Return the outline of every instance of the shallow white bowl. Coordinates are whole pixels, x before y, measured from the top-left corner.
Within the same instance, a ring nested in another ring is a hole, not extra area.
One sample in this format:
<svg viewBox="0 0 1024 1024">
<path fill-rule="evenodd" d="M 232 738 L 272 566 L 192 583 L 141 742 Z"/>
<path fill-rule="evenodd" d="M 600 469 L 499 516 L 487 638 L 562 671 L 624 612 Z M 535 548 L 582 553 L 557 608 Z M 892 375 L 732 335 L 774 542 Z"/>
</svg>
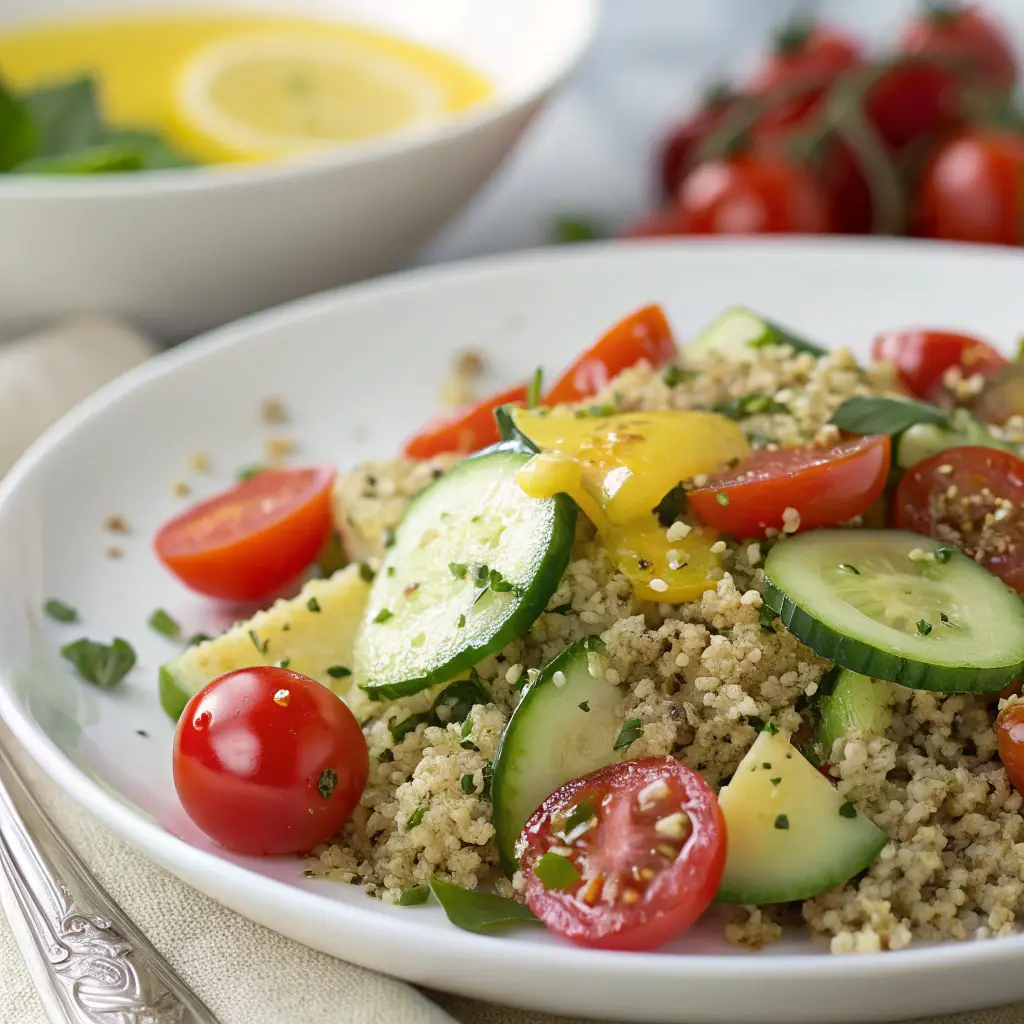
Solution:
<svg viewBox="0 0 1024 1024">
<path fill-rule="evenodd" d="M 210 10 L 265 10 L 369 24 L 448 50 L 482 70 L 495 83 L 495 96 L 483 105 L 429 127 L 329 151 L 301 161 L 234 168 L 200 168 L 129 175 L 55 178 L 0 176 L 0 325 L 7 327 L 67 313 L 93 311 L 124 313 L 164 337 L 182 337 L 283 301 L 397 267 L 459 211 L 491 176 L 544 102 L 581 56 L 595 25 L 594 0 L 217 0 Z M 0 30 L 44 20 L 147 11 L 198 10 L 195 0 L 5 0 L 0 6 Z"/>
<path fill-rule="evenodd" d="M 157 706 L 156 670 L 176 648 L 144 626 L 151 609 L 164 607 L 192 632 L 222 626 L 215 611 L 169 578 L 148 549 L 153 530 L 182 504 L 170 491 L 195 451 L 209 452 L 216 472 L 195 478 L 197 498 L 227 485 L 237 467 L 259 460 L 268 431 L 256 414 L 260 398 L 280 394 L 297 415 L 289 430 L 302 443 L 302 459 L 349 466 L 361 459 L 393 455 L 401 439 L 435 411 L 435 395 L 457 352 L 469 346 L 485 351 L 495 385 L 522 379 L 540 362 L 552 373 L 612 321 L 643 302 L 661 300 L 684 339 L 729 303 L 742 302 L 830 344 L 847 343 L 863 357 L 876 330 L 915 323 L 968 327 L 1003 342 L 1017 336 L 1024 258 L 1013 251 L 884 241 L 703 242 L 606 246 L 525 255 L 410 274 L 318 297 L 229 326 L 143 366 L 96 395 L 41 440 L 0 487 L 0 712 L 55 782 L 157 862 L 236 910 L 301 941 L 359 964 L 437 988 L 567 1014 L 624 1020 L 791 1024 L 903 1019 L 1024 998 L 1024 937 L 833 959 L 793 929 L 780 944 L 753 955 L 725 944 L 721 920 L 710 917 L 659 954 L 622 954 L 575 949 L 537 928 L 488 938 L 455 930 L 435 906 L 398 909 L 369 900 L 355 887 L 302 879 L 295 859 L 240 859 L 217 850 L 191 827 L 176 800 L 170 774 L 172 726 Z M 123 686 L 105 693 L 76 679 L 56 652 L 60 644 L 83 634 L 99 638 L 122 634 L 138 647 L 140 663 Z M 63 627 L 40 616 L 42 602 L 55 595 L 81 608 L 82 626 Z M 105 535 L 100 524 L 111 512 L 125 515 L 136 531 L 124 539 Z M 126 549 L 120 562 L 103 557 L 112 540 Z"/>
</svg>

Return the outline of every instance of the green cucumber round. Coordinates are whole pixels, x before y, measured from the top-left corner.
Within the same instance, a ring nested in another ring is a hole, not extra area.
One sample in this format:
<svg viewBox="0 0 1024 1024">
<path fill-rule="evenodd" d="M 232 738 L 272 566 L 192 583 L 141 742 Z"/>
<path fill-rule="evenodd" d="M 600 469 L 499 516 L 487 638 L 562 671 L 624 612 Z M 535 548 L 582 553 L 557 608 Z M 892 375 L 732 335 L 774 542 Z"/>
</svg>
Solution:
<svg viewBox="0 0 1024 1024">
<path fill-rule="evenodd" d="M 515 475 L 532 455 L 516 444 L 502 443 L 468 458 L 421 493 L 410 505 L 372 587 L 355 647 L 353 668 L 356 681 L 373 699 L 396 699 L 452 678 L 525 632 L 545 608 L 567 567 L 575 534 L 576 505 L 565 495 L 546 500 L 531 498 L 520 488 Z"/>
<path fill-rule="evenodd" d="M 835 664 L 866 676 L 893 681 L 909 687 L 948 692 L 993 692 L 1001 689 L 1024 671 L 1024 602 L 999 579 L 955 549 L 920 535 L 903 531 L 838 529 L 814 531 L 784 540 L 773 548 L 766 561 L 765 603 L 800 641 Z"/>
</svg>

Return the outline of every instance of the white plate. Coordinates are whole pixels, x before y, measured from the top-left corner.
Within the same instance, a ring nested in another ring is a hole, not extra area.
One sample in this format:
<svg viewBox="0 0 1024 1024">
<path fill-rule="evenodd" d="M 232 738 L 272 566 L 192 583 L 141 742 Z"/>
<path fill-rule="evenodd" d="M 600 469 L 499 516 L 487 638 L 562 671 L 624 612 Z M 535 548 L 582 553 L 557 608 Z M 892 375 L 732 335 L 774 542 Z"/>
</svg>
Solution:
<svg viewBox="0 0 1024 1024">
<path fill-rule="evenodd" d="M 192 477 L 199 496 L 224 486 L 239 466 L 259 460 L 269 431 L 256 414 L 260 398 L 280 394 L 297 414 L 288 431 L 302 442 L 302 461 L 333 461 L 345 467 L 369 456 L 389 456 L 406 433 L 435 412 L 435 396 L 456 352 L 469 346 L 485 349 L 496 383 L 524 378 L 538 362 L 554 371 L 616 318 L 650 300 L 662 301 L 683 338 L 730 303 L 743 302 L 830 343 L 847 343 L 863 356 L 875 330 L 914 323 L 964 326 L 1007 343 L 1019 333 L 1024 258 L 1011 251 L 887 242 L 827 241 L 613 246 L 538 253 L 417 273 L 325 295 L 228 327 L 137 369 L 79 408 L 39 442 L 0 487 L 0 713 L 59 785 L 149 856 L 196 887 L 255 920 L 344 959 L 436 988 L 554 1012 L 647 1021 L 804 1022 L 888 1020 L 1024 999 L 1024 937 L 846 958 L 829 957 L 792 930 L 783 943 L 753 955 L 726 945 L 720 922 L 706 921 L 662 953 L 650 956 L 574 949 L 536 928 L 493 939 L 458 931 L 435 908 L 397 909 L 369 900 L 354 887 L 303 880 L 296 860 L 255 860 L 224 855 L 191 829 L 175 799 L 170 772 L 171 725 L 157 707 L 156 668 L 175 648 L 144 626 L 149 611 L 161 605 L 194 630 L 219 625 L 213 612 L 163 573 L 148 547 L 155 527 L 183 504 L 170 489 L 198 450 L 211 454 L 216 471 L 207 478 Z M 96 637 L 123 635 L 138 647 L 141 662 L 125 685 L 108 694 L 77 681 L 56 653 L 59 645 L 83 632 Z M 65 627 L 41 618 L 40 606 L 53 595 L 81 608 L 83 627 Z M 125 515 L 135 530 L 125 539 L 104 534 L 101 523 L 110 512 Z M 103 557 L 111 543 L 126 549 L 120 562 Z"/>
</svg>

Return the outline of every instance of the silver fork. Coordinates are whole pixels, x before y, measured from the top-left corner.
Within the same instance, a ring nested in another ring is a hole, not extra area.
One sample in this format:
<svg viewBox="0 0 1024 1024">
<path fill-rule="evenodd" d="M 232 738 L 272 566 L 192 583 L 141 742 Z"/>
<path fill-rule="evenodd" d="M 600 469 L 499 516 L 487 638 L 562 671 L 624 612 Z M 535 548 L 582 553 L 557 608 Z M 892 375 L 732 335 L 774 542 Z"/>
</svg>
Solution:
<svg viewBox="0 0 1024 1024">
<path fill-rule="evenodd" d="M 70 1024 L 219 1024 L 211 1012 L 195 995 L 107 893 L 60 834 L 26 786 L 8 755 L 0 748 L 0 867 L 14 896 L 7 902 L 9 914 L 19 916 L 20 932 L 28 937 L 41 970 L 34 972 L 38 984 L 45 977 L 44 1000 Z"/>
</svg>

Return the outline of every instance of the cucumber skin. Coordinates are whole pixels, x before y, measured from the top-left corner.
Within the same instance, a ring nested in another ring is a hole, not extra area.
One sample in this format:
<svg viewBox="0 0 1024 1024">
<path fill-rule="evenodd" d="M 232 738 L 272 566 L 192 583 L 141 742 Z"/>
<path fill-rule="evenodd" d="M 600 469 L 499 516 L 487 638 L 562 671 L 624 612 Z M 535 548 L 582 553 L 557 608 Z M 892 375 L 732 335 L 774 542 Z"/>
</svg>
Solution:
<svg viewBox="0 0 1024 1024">
<path fill-rule="evenodd" d="M 163 710 L 173 721 L 177 722 L 192 697 L 182 690 L 174 676 L 169 672 L 166 666 L 161 666 L 159 670 L 158 686 L 160 703 Z"/>
<path fill-rule="evenodd" d="M 503 795 L 507 770 L 502 754 L 514 737 L 518 722 L 522 722 L 527 715 L 519 715 L 520 710 L 529 707 L 543 684 L 547 684 L 556 671 L 568 669 L 581 652 L 603 652 L 606 648 L 599 636 L 590 636 L 571 645 L 546 666 L 517 706 L 505 727 L 493 763 L 494 767 L 491 783 L 492 816 L 496 831 L 500 835 L 503 830 L 498 819 L 506 819 L 507 815 L 503 814 L 505 803 Z M 514 853 L 514 845 L 519 836 L 518 832 L 509 843 L 498 842 L 499 856 L 502 869 L 509 878 L 518 870 L 518 861 Z M 511 826 L 506 825 L 504 829 L 506 836 Z"/>
<path fill-rule="evenodd" d="M 835 741 L 842 738 L 848 728 L 858 728 L 863 732 L 874 735 L 884 735 L 891 721 L 891 709 L 876 702 L 878 688 L 885 688 L 886 683 L 866 677 L 857 678 L 857 674 L 844 669 L 833 670 L 834 677 L 829 684 L 823 684 L 819 691 L 820 696 L 815 706 L 817 718 L 815 733 L 815 740 L 823 749 L 826 761 L 830 756 Z"/>
<path fill-rule="evenodd" d="M 733 306 L 724 311 L 691 342 L 690 349 L 697 352 L 710 351 L 722 353 L 722 350 L 709 343 L 707 339 L 709 331 L 717 329 L 731 316 L 742 315 L 750 318 L 763 325 L 764 333 L 756 343 L 747 343 L 746 347 L 751 351 L 770 346 L 787 345 L 797 352 L 809 353 L 818 358 L 828 355 L 827 350 L 794 334 L 787 329 L 744 306 Z"/>
<path fill-rule="evenodd" d="M 835 664 L 866 676 L 895 682 L 911 688 L 942 692 L 987 693 L 1000 691 L 1024 671 L 1024 662 L 1005 667 L 979 668 L 968 666 L 957 667 L 937 666 L 880 651 L 859 640 L 848 638 L 824 624 L 800 607 L 770 580 L 765 579 L 764 605 L 774 612 L 792 634 L 805 645 Z"/>
<path fill-rule="evenodd" d="M 555 503 L 551 534 L 546 553 L 526 594 L 501 628 L 483 644 L 466 646 L 460 654 L 423 676 L 390 684 L 363 683 L 360 688 L 373 700 L 392 700 L 415 694 L 429 687 L 449 680 L 459 673 L 476 665 L 484 658 L 501 649 L 527 631 L 545 609 L 568 566 L 575 537 L 578 507 L 567 495 L 560 494 L 549 500 Z M 444 485 L 459 468 L 467 463 L 502 452 L 512 452 L 529 456 L 534 454 L 516 441 L 504 441 L 468 457 L 446 475 L 433 483 L 417 496 L 406 511 L 406 515 L 435 488 Z"/>
</svg>

